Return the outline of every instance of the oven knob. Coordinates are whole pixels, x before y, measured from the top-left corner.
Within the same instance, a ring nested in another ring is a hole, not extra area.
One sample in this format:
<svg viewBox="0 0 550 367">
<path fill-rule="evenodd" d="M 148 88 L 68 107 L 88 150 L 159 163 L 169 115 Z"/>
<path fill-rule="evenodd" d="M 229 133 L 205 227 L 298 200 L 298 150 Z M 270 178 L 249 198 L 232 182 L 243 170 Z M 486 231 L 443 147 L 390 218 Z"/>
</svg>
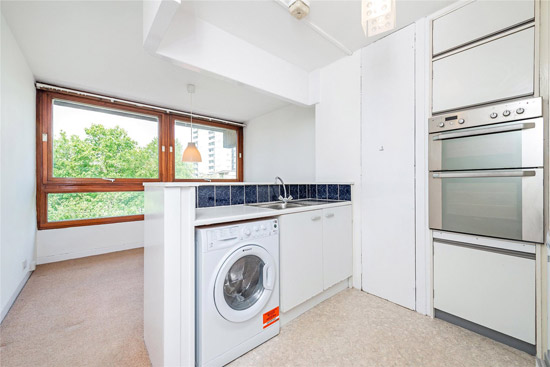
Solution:
<svg viewBox="0 0 550 367">
<path fill-rule="evenodd" d="M 494 112 L 490 114 L 490 118 L 494 119 L 499 115 L 495 112 Z"/>
<path fill-rule="evenodd" d="M 254 226 L 253 230 L 256 232 L 260 231 L 259 230 L 259 227 L 258 226 Z"/>
<path fill-rule="evenodd" d="M 439 127 L 443 128 L 445 124 L 443 123 L 445 122 L 440 122 L 439 125 Z"/>
<path fill-rule="evenodd" d="M 518 108 L 516 111 L 517 114 L 523 114 L 524 112 L 524 108 Z"/>
<path fill-rule="evenodd" d="M 265 231 L 267 229 L 265 225 L 262 225 L 261 228 L 262 231 Z"/>
<path fill-rule="evenodd" d="M 245 236 L 250 236 L 251 232 L 249 228 L 244 228 L 243 232 Z"/>
<path fill-rule="evenodd" d="M 512 113 L 508 110 L 506 110 L 503 112 L 503 116 L 507 117 L 508 116 Z"/>
<path fill-rule="evenodd" d="M 459 119 L 458 122 L 460 124 L 464 124 L 465 122 L 465 120 L 463 119 Z"/>
</svg>

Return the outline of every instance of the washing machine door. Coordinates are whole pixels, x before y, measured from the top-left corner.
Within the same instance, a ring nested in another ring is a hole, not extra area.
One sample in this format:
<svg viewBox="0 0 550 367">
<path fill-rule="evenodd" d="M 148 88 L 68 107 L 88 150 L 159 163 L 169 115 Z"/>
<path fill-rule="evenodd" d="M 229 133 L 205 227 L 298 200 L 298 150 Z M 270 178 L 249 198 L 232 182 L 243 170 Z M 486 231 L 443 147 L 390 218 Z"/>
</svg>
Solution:
<svg viewBox="0 0 550 367">
<path fill-rule="evenodd" d="M 256 245 L 246 245 L 237 249 L 227 257 L 219 269 L 215 282 L 214 295 L 215 303 L 219 313 L 227 320 L 235 322 L 241 322 L 249 320 L 261 312 L 270 298 L 276 281 L 276 265 L 273 258 L 263 247 Z"/>
</svg>

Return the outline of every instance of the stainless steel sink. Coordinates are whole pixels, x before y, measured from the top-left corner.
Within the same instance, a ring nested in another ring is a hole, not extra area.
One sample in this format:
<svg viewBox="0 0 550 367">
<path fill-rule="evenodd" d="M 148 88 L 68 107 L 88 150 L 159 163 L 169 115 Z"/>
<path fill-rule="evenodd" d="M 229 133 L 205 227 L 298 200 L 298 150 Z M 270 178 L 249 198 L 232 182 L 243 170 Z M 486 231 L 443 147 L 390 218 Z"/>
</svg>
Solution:
<svg viewBox="0 0 550 367">
<path fill-rule="evenodd" d="M 299 203 L 289 202 L 285 203 L 281 202 L 277 203 L 271 203 L 253 204 L 249 204 L 247 205 L 263 208 L 280 210 L 290 208 L 302 207 L 303 205 L 297 204 Z"/>
<path fill-rule="evenodd" d="M 305 200 L 301 200 L 293 201 L 285 203 L 281 202 L 273 202 L 253 204 L 246 204 L 252 206 L 270 209 L 282 210 L 282 209 L 302 207 L 309 206 L 320 205 L 329 203 L 338 202 L 333 200 L 313 199 L 309 199 Z"/>
<path fill-rule="evenodd" d="M 303 199 L 305 200 L 300 200 L 293 202 L 302 206 L 309 206 L 326 204 L 330 203 L 339 202 L 335 200 L 321 199 Z"/>
</svg>

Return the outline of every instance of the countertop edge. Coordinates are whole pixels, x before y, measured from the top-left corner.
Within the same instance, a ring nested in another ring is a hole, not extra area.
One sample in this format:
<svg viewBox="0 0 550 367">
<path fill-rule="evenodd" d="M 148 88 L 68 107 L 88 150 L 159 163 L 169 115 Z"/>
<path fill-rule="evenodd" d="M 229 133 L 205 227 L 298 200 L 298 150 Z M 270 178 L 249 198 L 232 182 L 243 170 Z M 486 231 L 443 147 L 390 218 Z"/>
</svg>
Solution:
<svg viewBox="0 0 550 367">
<path fill-rule="evenodd" d="M 203 182 L 194 182 L 190 183 L 184 182 L 145 182 L 142 186 L 149 187 L 186 187 L 209 186 L 231 186 L 264 185 L 277 185 L 273 182 Z M 337 185 L 356 185 L 352 182 L 285 182 L 285 185 L 330 185 L 328 184 Z"/>
<path fill-rule="evenodd" d="M 265 212 L 258 212 L 254 213 L 219 217 L 215 218 L 198 219 L 194 221 L 194 227 L 216 224 L 227 223 L 246 220 L 281 216 L 281 215 L 297 213 L 342 206 L 351 206 L 353 202 L 349 201 L 344 202 L 331 203 L 308 206 L 278 210 L 276 209 L 265 209 Z M 207 209 L 198 209 L 201 210 L 209 210 Z"/>
</svg>

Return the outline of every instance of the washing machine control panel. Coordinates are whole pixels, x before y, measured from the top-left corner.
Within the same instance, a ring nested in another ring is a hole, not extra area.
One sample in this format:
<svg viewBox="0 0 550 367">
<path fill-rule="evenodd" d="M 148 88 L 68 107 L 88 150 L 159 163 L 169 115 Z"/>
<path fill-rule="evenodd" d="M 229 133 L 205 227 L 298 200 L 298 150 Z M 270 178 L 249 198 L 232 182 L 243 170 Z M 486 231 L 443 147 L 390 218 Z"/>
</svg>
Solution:
<svg viewBox="0 0 550 367">
<path fill-rule="evenodd" d="M 213 228 L 207 231 L 207 242 L 208 250 L 218 249 L 232 246 L 238 242 L 278 235 L 279 226 L 277 218 L 272 220 L 260 221 L 247 223 L 243 223 L 238 225 Z"/>
</svg>

